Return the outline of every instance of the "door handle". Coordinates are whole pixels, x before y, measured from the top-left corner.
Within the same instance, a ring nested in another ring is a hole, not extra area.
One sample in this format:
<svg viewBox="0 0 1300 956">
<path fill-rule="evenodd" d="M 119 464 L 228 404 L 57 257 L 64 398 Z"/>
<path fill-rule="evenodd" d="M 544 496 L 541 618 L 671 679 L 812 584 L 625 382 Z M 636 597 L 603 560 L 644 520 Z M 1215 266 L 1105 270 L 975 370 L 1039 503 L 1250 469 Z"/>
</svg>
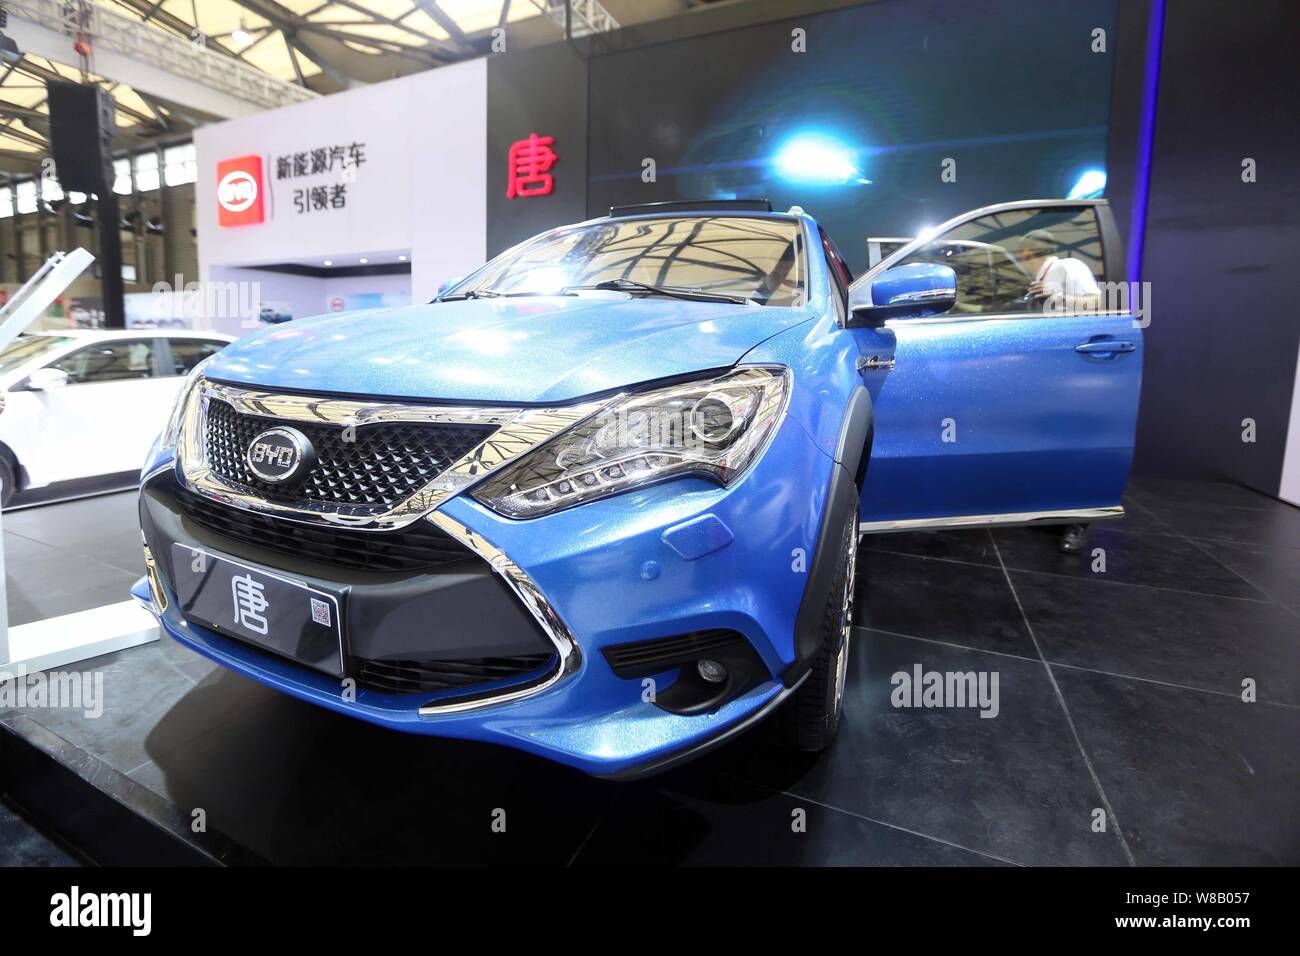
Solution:
<svg viewBox="0 0 1300 956">
<path fill-rule="evenodd" d="M 858 372 L 878 370 L 892 370 L 895 366 L 895 356 L 889 356 L 883 357 L 878 355 L 868 357 L 860 355 L 856 361 L 856 367 Z"/>
<path fill-rule="evenodd" d="M 1097 355 L 1128 353 L 1135 351 L 1136 347 L 1134 343 L 1127 341 L 1104 339 L 1106 340 L 1091 340 L 1075 345 L 1075 351 L 1082 354 Z"/>
</svg>

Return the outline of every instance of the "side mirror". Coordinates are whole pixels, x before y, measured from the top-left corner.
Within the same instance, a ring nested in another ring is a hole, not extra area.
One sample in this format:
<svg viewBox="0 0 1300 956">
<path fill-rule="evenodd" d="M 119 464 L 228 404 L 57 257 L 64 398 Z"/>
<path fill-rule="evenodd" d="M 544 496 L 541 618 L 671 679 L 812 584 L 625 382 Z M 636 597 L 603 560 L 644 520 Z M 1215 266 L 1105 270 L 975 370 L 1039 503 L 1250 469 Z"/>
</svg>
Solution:
<svg viewBox="0 0 1300 956">
<path fill-rule="evenodd" d="M 889 318 L 913 318 L 944 314 L 955 306 L 957 291 L 956 274 L 950 266 L 928 263 L 914 263 L 892 267 L 884 271 L 867 286 L 858 285 L 850 296 L 851 325 L 874 326 Z"/>
<path fill-rule="evenodd" d="M 68 375 L 66 371 L 57 368 L 48 367 L 34 370 L 26 380 L 26 389 L 34 391 L 45 391 L 65 387 L 68 383 Z"/>
</svg>

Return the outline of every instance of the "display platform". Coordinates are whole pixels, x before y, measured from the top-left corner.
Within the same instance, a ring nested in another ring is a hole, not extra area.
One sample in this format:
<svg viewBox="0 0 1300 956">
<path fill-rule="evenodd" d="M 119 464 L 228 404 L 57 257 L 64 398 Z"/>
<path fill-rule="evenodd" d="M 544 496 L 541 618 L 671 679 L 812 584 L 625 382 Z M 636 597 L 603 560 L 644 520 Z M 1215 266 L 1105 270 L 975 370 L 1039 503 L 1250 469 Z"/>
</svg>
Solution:
<svg viewBox="0 0 1300 956">
<path fill-rule="evenodd" d="M 844 726 L 834 748 L 820 759 L 784 756 L 759 729 L 677 772 L 634 784 L 603 782 L 509 749 L 393 733 L 297 701 L 223 670 L 166 638 L 77 665 L 104 678 L 103 715 L 40 707 L 0 707 L 0 790 L 25 818 L 95 862 L 269 863 L 784 864 L 1283 864 L 1300 859 L 1300 823 L 1292 806 L 1300 780 L 1300 510 L 1234 486 L 1133 482 L 1124 520 L 1094 528 L 1083 556 L 1060 555 L 1053 536 L 1034 528 L 865 537 L 860 554 L 861 596 Z M 979 671 L 999 678 L 998 713 L 894 706 L 896 674 Z M 134 513 L 132 495 L 102 497 L 90 522 L 85 502 L 54 506 L 21 534 L 38 537 L 44 528 L 95 536 Z M 22 591 L 24 567 L 14 563 L 9 587 Z M 1257 686 L 1255 703 L 1240 698 L 1247 677 Z M 76 522 L 58 520 L 64 508 L 82 508 Z M 1108 826 L 1093 830 L 1099 807 Z M 1098 547 L 1107 570 L 1095 571 Z"/>
</svg>

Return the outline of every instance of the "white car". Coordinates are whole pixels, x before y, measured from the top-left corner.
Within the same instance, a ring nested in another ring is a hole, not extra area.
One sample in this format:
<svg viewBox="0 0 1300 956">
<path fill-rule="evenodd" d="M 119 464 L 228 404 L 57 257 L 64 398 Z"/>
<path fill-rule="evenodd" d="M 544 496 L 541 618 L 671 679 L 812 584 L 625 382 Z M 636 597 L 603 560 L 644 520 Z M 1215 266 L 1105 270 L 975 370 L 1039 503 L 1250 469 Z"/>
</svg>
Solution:
<svg viewBox="0 0 1300 956">
<path fill-rule="evenodd" d="M 60 330 L 21 335 L 0 351 L 0 391 L 6 393 L 4 409 L 0 414 L 0 479 L 4 506 L 16 492 L 70 480 L 137 471 L 154 437 L 162 430 L 186 375 L 196 364 L 234 340 L 220 333 L 162 329 L 118 330 Z"/>
</svg>

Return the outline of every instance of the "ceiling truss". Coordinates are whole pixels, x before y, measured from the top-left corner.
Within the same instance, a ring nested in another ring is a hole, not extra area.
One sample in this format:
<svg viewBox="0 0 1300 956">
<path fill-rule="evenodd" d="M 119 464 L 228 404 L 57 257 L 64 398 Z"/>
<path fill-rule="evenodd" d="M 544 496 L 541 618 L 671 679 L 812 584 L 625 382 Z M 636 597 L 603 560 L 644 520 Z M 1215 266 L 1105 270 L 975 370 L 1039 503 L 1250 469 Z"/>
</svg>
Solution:
<svg viewBox="0 0 1300 956">
<path fill-rule="evenodd" d="M 164 96 L 158 88 L 150 94 L 94 75 L 94 55 L 84 64 L 72 51 L 75 18 L 113 24 L 116 42 L 144 62 L 158 66 L 165 38 L 177 71 L 193 71 L 201 56 L 204 70 L 256 89 L 266 108 L 429 69 L 491 52 L 495 30 L 506 29 L 512 46 L 558 40 L 617 28 L 619 23 L 599 0 L 2 0 L 12 17 L 55 13 L 64 18 L 69 50 L 60 63 L 31 53 L 0 69 L 0 172 L 30 173 L 48 153 L 48 124 L 43 84 L 53 78 L 89 80 L 112 90 L 117 100 L 118 146 L 133 149 L 185 138 L 194 126 L 214 118 L 210 112 Z M 114 40 L 96 35 L 92 44 L 98 49 Z M 626 11 L 631 0 L 605 0 L 621 3 Z"/>
</svg>

